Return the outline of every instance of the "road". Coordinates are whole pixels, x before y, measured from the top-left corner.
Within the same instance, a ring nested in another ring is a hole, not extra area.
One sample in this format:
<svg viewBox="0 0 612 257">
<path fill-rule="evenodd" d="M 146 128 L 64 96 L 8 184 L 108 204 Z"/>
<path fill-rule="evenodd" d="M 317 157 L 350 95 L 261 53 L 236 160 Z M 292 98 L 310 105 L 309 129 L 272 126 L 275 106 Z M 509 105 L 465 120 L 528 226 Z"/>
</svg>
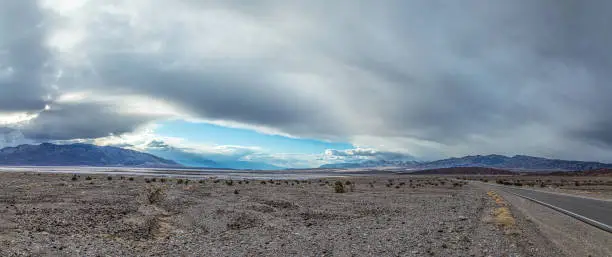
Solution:
<svg viewBox="0 0 612 257">
<path fill-rule="evenodd" d="M 579 216 L 581 216 L 588 219 L 584 221 L 612 233 L 612 201 L 600 200 L 575 196 L 571 196 L 566 194 L 558 194 L 507 186 L 494 185 L 498 188 L 507 192 L 542 202 L 548 204 L 566 211 L 571 212 L 566 214 L 573 216 L 572 214 L 580 215 L 575 218 L 582 219 Z M 589 220 L 594 221 L 596 222 L 589 222 Z"/>
</svg>

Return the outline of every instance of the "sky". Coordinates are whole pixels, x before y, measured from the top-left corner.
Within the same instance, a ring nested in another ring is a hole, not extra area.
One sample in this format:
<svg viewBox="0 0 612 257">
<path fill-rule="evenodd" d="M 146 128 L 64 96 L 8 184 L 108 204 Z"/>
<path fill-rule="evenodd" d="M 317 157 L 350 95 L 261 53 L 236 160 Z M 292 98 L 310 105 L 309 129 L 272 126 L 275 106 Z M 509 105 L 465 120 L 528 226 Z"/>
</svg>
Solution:
<svg viewBox="0 0 612 257">
<path fill-rule="evenodd" d="M 380 159 L 428 160 L 475 154 L 522 154 L 565 159 L 612 162 L 612 72 L 612 1 L 602 0 L 471 0 L 457 1 L 435 0 L 330 1 L 316 0 L 131 1 L 107 0 L 0 0 L 0 147 L 40 142 L 83 142 L 119 146 L 145 151 L 165 151 L 222 162 L 253 162 L 289 168 L 315 167 L 326 163 Z"/>
</svg>

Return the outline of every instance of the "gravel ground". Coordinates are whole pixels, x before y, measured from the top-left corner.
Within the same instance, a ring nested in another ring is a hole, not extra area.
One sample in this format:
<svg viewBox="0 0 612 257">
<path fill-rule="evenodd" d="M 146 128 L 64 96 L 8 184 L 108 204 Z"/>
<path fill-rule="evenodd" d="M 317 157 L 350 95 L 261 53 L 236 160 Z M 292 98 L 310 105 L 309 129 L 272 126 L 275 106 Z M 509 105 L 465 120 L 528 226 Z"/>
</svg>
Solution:
<svg viewBox="0 0 612 257">
<path fill-rule="evenodd" d="M 608 257 L 612 256 L 612 237 L 610 233 L 603 231 L 571 217 L 536 203 L 503 191 L 498 188 L 483 184 L 474 184 L 489 190 L 493 190 L 499 193 L 511 204 L 514 213 L 518 213 L 519 221 L 524 223 L 523 228 L 528 229 L 536 230 L 544 236 L 548 240 L 543 241 L 539 238 L 528 238 L 527 245 L 533 242 L 532 246 L 539 250 L 555 249 L 566 256 L 577 256 Z M 552 244 L 552 246 L 544 247 L 540 247 L 545 244 Z M 533 233 L 527 233 L 527 235 L 536 235 Z"/>
<path fill-rule="evenodd" d="M 486 191 L 476 186 L 459 184 L 447 178 L 398 176 L 389 177 L 349 178 L 353 185 L 343 186 L 350 192 L 334 193 L 334 182 L 341 179 L 298 181 L 235 181 L 230 185 L 224 180 L 189 181 L 181 183 L 176 179 L 160 182 L 160 177 L 153 181 L 143 177 L 123 178 L 115 176 L 110 180 L 105 176 L 91 176 L 89 181 L 84 174 L 74 179 L 67 174 L 0 173 L 1 194 L 0 199 L 0 256 L 562 256 L 551 243 L 519 217 L 518 226 L 510 230 L 499 227 L 490 222 L 495 202 L 486 195 Z"/>
</svg>

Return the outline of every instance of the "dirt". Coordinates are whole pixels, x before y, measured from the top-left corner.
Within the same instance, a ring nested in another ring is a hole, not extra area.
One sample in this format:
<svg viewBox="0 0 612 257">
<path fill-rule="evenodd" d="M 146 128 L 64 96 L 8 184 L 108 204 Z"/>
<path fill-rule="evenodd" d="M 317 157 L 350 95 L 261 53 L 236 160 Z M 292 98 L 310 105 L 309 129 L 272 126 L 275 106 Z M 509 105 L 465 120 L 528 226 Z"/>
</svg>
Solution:
<svg viewBox="0 0 612 257">
<path fill-rule="evenodd" d="M 66 174 L 0 173 L 0 245 L 0 256 L 563 256 L 535 230 L 518 217 L 517 225 L 510 230 L 491 222 L 496 203 L 482 188 L 445 178 L 408 176 L 353 178 L 345 193 L 335 193 L 334 183 L 339 180 L 346 185 L 346 179 L 331 179 L 303 181 L 261 181 L 187 180 L 168 179 L 164 182 L 143 177 L 129 177 L 83 175 L 75 177 Z M 535 251 L 530 238 L 538 238 L 539 245 Z"/>
</svg>

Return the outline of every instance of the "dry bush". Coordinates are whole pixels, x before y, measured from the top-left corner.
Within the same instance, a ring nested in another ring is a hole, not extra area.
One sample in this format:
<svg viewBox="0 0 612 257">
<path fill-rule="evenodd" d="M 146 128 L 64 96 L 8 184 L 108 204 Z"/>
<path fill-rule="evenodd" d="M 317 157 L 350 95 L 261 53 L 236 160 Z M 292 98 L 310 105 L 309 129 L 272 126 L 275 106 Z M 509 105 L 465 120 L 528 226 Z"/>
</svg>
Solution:
<svg viewBox="0 0 612 257">
<path fill-rule="evenodd" d="M 344 185 L 341 181 L 336 181 L 334 185 L 334 189 L 335 193 L 345 193 L 346 191 L 346 189 Z"/>
<path fill-rule="evenodd" d="M 512 215 L 510 211 L 507 207 L 499 207 L 501 208 L 496 208 L 493 213 L 494 217 L 494 220 L 496 224 L 505 228 L 509 228 L 514 226 L 516 222 Z"/>
<path fill-rule="evenodd" d="M 153 187 L 148 189 L 147 199 L 149 204 L 156 204 L 162 202 L 166 195 L 165 189 L 161 187 Z"/>
</svg>

